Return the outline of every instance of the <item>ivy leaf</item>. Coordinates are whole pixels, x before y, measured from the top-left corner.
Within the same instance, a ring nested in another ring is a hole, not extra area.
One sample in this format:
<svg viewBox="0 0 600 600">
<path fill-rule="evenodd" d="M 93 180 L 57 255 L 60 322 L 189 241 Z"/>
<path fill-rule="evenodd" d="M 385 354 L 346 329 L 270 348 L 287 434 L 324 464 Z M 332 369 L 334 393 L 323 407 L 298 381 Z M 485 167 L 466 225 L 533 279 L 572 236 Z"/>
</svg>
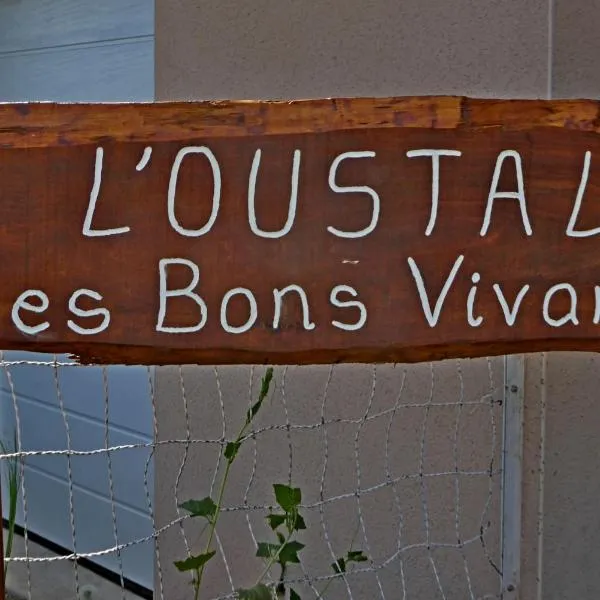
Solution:
<svg viewBox="0 0 600 600">
<path fill-rule="evenodd" d="M 281 484 L 274 484 L 273 486 L 276 500 L 282 509 L 287 513 L 291 512 L 298 507 L 301 501 L 301 492 L 300 488 L 293 488 L 289 486 Z"/>
<path fill-rule="evenodd" d="M 276 555 L 280 547 L 280 545 L 263 542 L 259 542 L 256 554 L 257 557 L 264 558 L 270 558 Z"/>
<path fill-rule="evenodd" d="M 235 442 L 227 442 L 224 453 L 225 458 L 231 463 L 236 457 L 238 453 L 241 446 L 240 440 Z"/>
<path fill-rule="evenodd" d="M 349 551 L 347 554 L 347 558 L 346 556 L 348 562 L 363 562 L 368 561 L 368 558 L 361 549 L 358 551 Z"/>
<path fill-rule="evenodd" d="M 240 600 L 272 600 L 272 596 L 270 591 L 268 587 L 261 583 L 249 589 L 237 589 L 237 595 Z"/>
<path fill-rule="evenodd" d="M 285 522 L 285 515 L 274 514 L 270 514 L 266 517 L 272 530 L 275 530 L 281 525 Z"/>
<path fill-rule="evenodd" d="M 278 562 L 283 565 L 290 563 L 299 563 L 300 561 L 298 556 L 298 552 L 302 550 L 305 546 L 301 543 L 296 541 L 292 541 L 283 545 L 278 558 Z"/>
<path fill-rule="evenodd" d="M 200 569 L 204 565 L 215 555 L 216 551 L 212 551 L 207 553 L 194 556 L 190 556 L 190 557 L 182 561 L 176 561 L 174 564 L 179 571 L 183 572 L 187 571 Z"/>
<path fill-rule="evenodd" d="M 331 565 L 333 570 L 337 574 L 345 573 L 346 571 L 346 562 L 344 558 L 339 558 Z"/>
<path fill-rule="evenodd" d="M 290 600 L 301 600 L 301 598 L 298 593 L 294 590 L 290 588 L 290 597 L 289 595 Z"/>
<path fill-rule="evenodd" d="M 189 500 L 179 505 L 179 507 L 189 512 L 192 517 L 204 517 L 210 522 L 213 518 L 217 509 L 216 505 L 210 497 L 206 497 L 201 500 Z"/>
</svg>

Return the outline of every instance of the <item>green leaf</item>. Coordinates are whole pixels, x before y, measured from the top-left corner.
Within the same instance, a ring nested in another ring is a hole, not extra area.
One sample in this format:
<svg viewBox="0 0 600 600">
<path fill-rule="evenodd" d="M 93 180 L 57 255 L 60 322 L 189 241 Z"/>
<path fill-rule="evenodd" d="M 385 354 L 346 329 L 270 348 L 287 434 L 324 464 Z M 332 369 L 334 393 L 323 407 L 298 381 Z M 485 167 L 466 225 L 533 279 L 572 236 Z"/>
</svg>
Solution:
<svg viewBox="0 0 600 600">
<path fill-rule="evenodd" d="M 293 529 L 297 531 L 306 529 L 306 524 L 302 516 L 298 513 L 295 516 L 294 522 Z"/>
<path fill-rule="evenodd" d="M 300 563 L 298 552 L 302 550 L 305 546 L 297 541 L 294 541 L 283 544 L 275 544 L 263 542 L 258 543 L 258 546 L 256 556 L 260 558 L 273 558 L 278 554 L 277 562 L 278 562 L 282 565 L 289 563 Z"/>
<path fill-rule="evenodd" d="M 249 589 L 238 589 L 236 593 L 239 599 L 240 600 L 272 600 L 272 596 L 270 591 L 268 587 L 261 583 Z"/>
<path fill-rule="evenodd" d="M 181 561 L 176 561 L 174 564 L 178 570 L 183 572 L 187 571 L 200 569 L 206 563 L 215 555 L 216 551 L 213 551 L 195 556 L 191 556 L 185 560 Z"/>
<path fill-rule="evenodd" d="M 335 562 L 331 566 L 335 573 L 340 574 L 346 572 L 347 563 L 354 562 L 363 562 L 368 561 L 368 558 L 361 549 L 357 551 L 349 551 L 345 558 L 340 558 Z"/>
<path fill-rule="evenodd" d="M 298 593 L 294 590 L 290 588 L 290 597 L 289 595 L 290 600 L 301 600 L 301 598 Z"/>
<path fill-rule="evenodd" d="M 302 550 L 305 546 L 301 543 L 296 541 L 292 541 L 283 545 L 278 558 L 278 562 L 283 565 L 290 563 L 299 563 L 300 561 L 298 556 L 298 552 Z"/>
<path fill-rule="evenodd" d="M 306 528 L 306 524 L 302 516 L 298 512 L 297 508 L 293 508 L 290 512 L 286 512 L 285 518 L 286 528 L 290 534 L 294 531 L 298 531 Z"/>
<path fill-rule="evenodd" d="M 361 549 L 358 551 L 349 551 L 347 554 L 347 558 L 346 556 L 348 562 L 363 562 L 368 561 L 368 558 Z"/>
<path fill-rule="evenodd" d="M 270 558 L 276 555 L 281 545 L 263 542 L 259 542 L 256 554 L 257 557 L 264 558 Z"/>
<path fill-rule="evenodd" d="M 273 378 L 273 367 L 268 367 L 262 379 L 261 384 L 261 389 L 259 397 L 259 401 L 260 400 L 264 399 L 267 395 L 269 391 L 270 385 Z"/>
<path fill-rule="evenodd" d="M 210 497 L 206 497 L 201 500 L 189 500 L 179 505 L 179 507 L 189 512 L 192 517 L 204 517 L 211 521 L 215 514 L 217 509 L 216 505 Z"/>
<path fill-rule="evenodd" d="M 281 545 L 285 543 L 285 536 L 280 532 L 276 532 L 276 534 L 280 544 Z"/>
<path fill-rule="evenodd" d="M 273 368 L 269 367 L 261 381 L 261 388 L 258 399 L 251 407 L 247 412 L 246 419 L 246 423 L 249 424 L 253 419 L 256 415 L 260 409 L 265 398 L 267 397 L 273 376 Z"/>
<path fill-rule="evenodd" d="M 275 530 L 281 525 L 285 522 L 285 515 L 274 514 L 270 514 L 266 517 L 272 530 Z"/>
<path fill-rule="evenodd" d="M 339 558 L 331 565 L 333 570 L 337 574 L 345 573 L 346 571 L 346 562 L 344 558 Z"/>
<path fill-rule="evenodd" d="M 281 484 L 275 484 L 273 485 L 276 501 L 287 514 L 296 508 L 297 508 L 301 501 L 301 492 L 300 488 L 295 488 Z"/>
<path fill-rule="evenodd" d="M 238 441 L 234 442 L 227 442 L 224 453 L 225 458 L 231 463 L 236 457 L 238 453 L 241 446 L 241 442 Z"/>
</svg>

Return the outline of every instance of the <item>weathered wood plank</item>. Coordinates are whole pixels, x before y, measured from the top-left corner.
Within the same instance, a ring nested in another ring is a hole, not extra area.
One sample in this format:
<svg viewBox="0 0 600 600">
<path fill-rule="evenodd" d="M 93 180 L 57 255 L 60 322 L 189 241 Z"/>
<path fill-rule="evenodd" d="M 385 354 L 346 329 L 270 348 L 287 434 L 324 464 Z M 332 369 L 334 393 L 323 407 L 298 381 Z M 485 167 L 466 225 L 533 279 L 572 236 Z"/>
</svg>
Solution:
<svg viewBox="0 0 600 600">
<path fill-rule="evenodd" d="M 175 363 L 293 363 L 413 361 L 554 349 L 600 350 L 600 302 L 600 175 L 595 165 L 600 149 L 597 101 L 505 101 L 433 98 L 337 99 L 284 102 L 230 102 L 110 105 L 0 104 L 0 347 L 76 353 L 85 361 L 157 364 Z M 432 150 L 445 150 L 433 159 Z"/>
</svg>

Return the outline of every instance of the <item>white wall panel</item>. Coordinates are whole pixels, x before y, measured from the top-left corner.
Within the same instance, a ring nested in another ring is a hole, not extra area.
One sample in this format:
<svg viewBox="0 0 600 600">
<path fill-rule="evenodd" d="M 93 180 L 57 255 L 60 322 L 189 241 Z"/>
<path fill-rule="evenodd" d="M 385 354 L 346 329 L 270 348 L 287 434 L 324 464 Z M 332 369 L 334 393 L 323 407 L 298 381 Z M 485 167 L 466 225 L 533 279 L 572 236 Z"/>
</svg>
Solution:
<svg viewBox="0 0 600 600">
<path fill-rule="evenodd" d="M 0 55 L 0 101 L 5 102 L 49 100 L 67 102 L 81 102 L 151 101 L 153 97 L 153 38 L 142 38 L 129 41 L 103 43 L 80 46 L 68 46 L 43 50 L 25 51 Z"/>
<path fill-rule="evenodd" d="M 151 101 L 154 97 L 154 0 L 0 0 L 0 102 L 38 101 L 87 102 Z M 11 442 L 16 425 L 15 407 L 18 412 L 23 450 L 64 450 L 68 449 L 67 426 L 69 431 L 71 449 L 92 450 L 106 448 L 106 434 L 110 447 L 130 444 L 146 446 L 153 438 L 153 424 L 148 375 L 146 368 L 109 367 L 108 372 L 108 428 L 105 414 L 106 399 L 101 368 L 62 368 L 59 372 L 59 384 L 64 410 L 60 406 L 52 368 L 28 365 L 10 367 L 15 394 L 8 382 L 6 371 L 0 371 L 0 435 L 4 441 Z M 68 549 L 73 549 L 70 505 L 72 499 L 77 552 L 91 552 L 113 547 L 115 540 L 107 452 L 89 456 L 71 456 L 70 474 L 66 456 L 37 456 L 26 459 L 27 528 Z M 153 468 L 148 447 L 111 452 L 112 489 L 119 544 L 127 543 L 152 535 L 153 528 L 143 474 L 148 470 L 148 489 L 153 491 Z M 118 556 L 114 552 L 93 560 L 118 573 L 122 570 L 125 577 L 152 589 L 153 569 L 153 543 L 133 544 Z M 45 355 L 11 352 L 3 356 L 10 360 L 53 360 Z M 21 502 L 18 521 L 25 525 L 24 506 Z M 6 492 L 3 488 L 5 516 L 8 508 Z"/>
<path fill-rule="evenodd" d="M 0 53 L 67 45 L 144 36 L 154 36 L 154 0 L 0 0 Z"/>
</svg>

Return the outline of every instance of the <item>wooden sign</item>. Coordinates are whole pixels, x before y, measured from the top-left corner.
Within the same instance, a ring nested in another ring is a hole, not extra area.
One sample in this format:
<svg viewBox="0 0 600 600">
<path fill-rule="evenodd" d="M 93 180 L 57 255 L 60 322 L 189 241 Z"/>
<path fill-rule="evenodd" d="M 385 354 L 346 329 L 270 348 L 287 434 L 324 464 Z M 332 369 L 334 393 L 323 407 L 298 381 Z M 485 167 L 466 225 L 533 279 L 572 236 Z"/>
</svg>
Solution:
<svg viewBox="0 0 600 600">
<path fill-rule="evenodd" d="M 0 104 L 0 344 L 2 348 L 75 353 L 84 361 L 157 364 L 174 363 L 296 363 L 410 361 L 554 349 L 600 350 L 600 143 L 597 102 L 492 101 L 457 98 L 403 98 L 338 100 L 127 105 Z"/>
</svg>

